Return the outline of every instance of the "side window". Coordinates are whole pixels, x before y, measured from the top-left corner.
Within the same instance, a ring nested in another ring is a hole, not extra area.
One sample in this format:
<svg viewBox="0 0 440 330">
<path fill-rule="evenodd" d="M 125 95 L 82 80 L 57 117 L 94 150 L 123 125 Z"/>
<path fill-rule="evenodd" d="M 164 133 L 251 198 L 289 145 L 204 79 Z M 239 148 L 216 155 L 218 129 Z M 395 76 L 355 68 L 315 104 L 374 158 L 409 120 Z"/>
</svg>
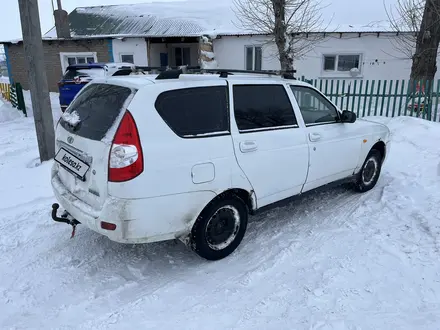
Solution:
<svg viewBox="0 0 440 330">
<path fill-rule="evenodd" d="M 315 90 L 307 87 L 299 86 L 290 86 L 293 92 L 298 104 L 304 120 L 306 125 L 320 124 L 327 123 L 333 123 L 337 122 L 339 118 L 338 113 L 335 107 L 323 96 Z"/>
<path fill-rule="evenodd" d="M 245 131 L 259 129 L 264 129 L 288 127 L 295 127 L 297 124 L 292 105 L 283 85 L 235 85 L 233 89 L 235 117 L 239 131 Z"/>
<path fill-rule="evenodd" d="M 214 87 L 203 87 L 180 89 L 165 92 L 159 95 L 156 101 L 155 106 L 159 114 L 167 124 L 175 133 L 181 137 L 191 137 L 202 134 L 223 133 L 229 133 L 228 107 L 227 98 L 227 86 L 216 86 Z"/>
</svg>

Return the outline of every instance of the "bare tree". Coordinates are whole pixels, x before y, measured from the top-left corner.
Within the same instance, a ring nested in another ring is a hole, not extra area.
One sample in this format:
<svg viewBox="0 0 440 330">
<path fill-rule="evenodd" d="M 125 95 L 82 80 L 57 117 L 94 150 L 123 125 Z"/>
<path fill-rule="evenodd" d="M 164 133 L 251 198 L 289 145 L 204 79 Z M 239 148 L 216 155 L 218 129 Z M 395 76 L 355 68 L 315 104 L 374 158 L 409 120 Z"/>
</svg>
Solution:
<svg viewBox="0 0 440 330">
<path fill-rule="evenodd" d="M 424 5 L 425 0 L 397 0 L 397 2 L 388 8 L 385 5 L 385 8 L 388 18 L 391 30 L 399 32 L 397 36 L 390 39 L 395 48 L 403 55 L 402 57 L 410 59 L 414 56 L 417 35 L 420 28 Z"/>
<path fill-rule="evenodd" d="M 440 0 L 397 0 L 396 5 L 387 10 L 389 21 L 392 29 L 400 33 L 394 41 L 395 46 L 403 53 L 405 57 L 412 59 L 411 80 L 418 81 L 433 80 L 437 70 L 436 64 L 440 39 Z"/>
<path fill-rule="evenodd" d="M 270 35 L 271 41 L 275 41 L 278 51 L 278 56 L 282 70 L 290 71 L 293 70 L 293 62 L 311 49 L 317 41 L 322 40 L 323 35 L 315 33 L 324 31 L 320 2 L 316 0 L 234 0 L 234 11 L 241 21 L 241 27 L 250 32 L 261 34 Z"/>
</svg>

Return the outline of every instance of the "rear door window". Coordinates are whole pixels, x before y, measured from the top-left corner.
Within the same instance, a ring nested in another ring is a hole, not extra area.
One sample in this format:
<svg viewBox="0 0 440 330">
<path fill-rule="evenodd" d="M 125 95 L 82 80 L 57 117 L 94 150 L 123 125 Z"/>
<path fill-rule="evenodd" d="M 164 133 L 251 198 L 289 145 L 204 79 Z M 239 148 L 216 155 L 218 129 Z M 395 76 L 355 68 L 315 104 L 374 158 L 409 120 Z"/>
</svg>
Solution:
<svg viewBox="0 0 440 330">
<path fill-rule="evenodd" d="M 259 130 L 289 128 L 290 127 L 297 127 L 297 122 L 292 105 L 289 98 L 284 85 L 233 85 L 234 106 L 234 110 L 236 122 L 239 130 L 242 132 Z"/>
<path fill-rule="evenodd" d="M 222 133 L 229 134 L 228 106 L 227 97 L 227 86 L 213 86 L 211 87 L 201 87 L 181 89 L 164 92 L 158 96 L 155 106 L 159 114 L 167 124 L 178 136 L 187 138 L 202 135 L 217 135 Z"/>
<path fill-rule="evenodd" d="M 107 84 L 88 84 L 72 103 L 66 112 L 66 118 L 73 114 L 79 118 L 79 123 L 73 126 L 71 121 L 67 121 L 62 117 L 60 123 L 62 127 L 73 134 L 97 141 L 101 140 L 115 121 L 120 113 L 125 102 L 132 92 L 131 88 Z"/>
</svg>

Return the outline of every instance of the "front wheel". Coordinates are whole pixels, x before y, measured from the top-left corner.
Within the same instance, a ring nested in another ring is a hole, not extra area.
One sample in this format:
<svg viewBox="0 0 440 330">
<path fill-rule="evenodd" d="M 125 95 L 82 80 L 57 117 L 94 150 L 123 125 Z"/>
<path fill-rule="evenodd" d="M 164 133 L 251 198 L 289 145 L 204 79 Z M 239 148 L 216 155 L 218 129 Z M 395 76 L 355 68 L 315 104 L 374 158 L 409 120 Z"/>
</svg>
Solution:
<svg viewBox="0 0 440 330">
<path fill-rule="evenodd" d="M 379 178 L 381 172 L 382 160 L 382 155 L 378 150 L 372 149 L 368 155 L 360 171 L 357 176 L 355 184 L 355 189 L 359 192 L 366 192 L 372 189 L 376 184 Z"/>
<path fill-rule="evenodd" d="M 240 198 L 233 196 L 230 196 L 211 202 L 205 209 L 198 218 L 195 223 L 191 233 L 191 248 L 200 256 L 208 260 L 219 260 L 224 258 L 231 254 L 240 244 L 244 236 L 247 227 L 248 217 L 248 212 L 245 204 Z"/>
</svg>

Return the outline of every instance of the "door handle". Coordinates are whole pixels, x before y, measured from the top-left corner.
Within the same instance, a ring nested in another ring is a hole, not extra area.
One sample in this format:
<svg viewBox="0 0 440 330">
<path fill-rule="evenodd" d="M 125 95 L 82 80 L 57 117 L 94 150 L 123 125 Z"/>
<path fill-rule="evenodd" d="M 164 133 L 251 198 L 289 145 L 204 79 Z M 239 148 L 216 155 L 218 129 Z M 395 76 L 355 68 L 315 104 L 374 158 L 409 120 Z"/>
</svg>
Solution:
<svg viewBox="0 0 440 330">
<path fill-rule="evenodd" d="M 259 148 L 258 147 L 255 141 L 242 141 L 244 142 L 240 142 L 240 150 L 242 153 L 246 153 L 255 151 Z"/>
<path fill-rule="evenodd" d="M 313 142 L 319 141 L 321 139 L 321 135 L 319 133 L 313 132 L 315 133 L 310 133 L 309 136 L 310 141 Z"/>
</svg>

